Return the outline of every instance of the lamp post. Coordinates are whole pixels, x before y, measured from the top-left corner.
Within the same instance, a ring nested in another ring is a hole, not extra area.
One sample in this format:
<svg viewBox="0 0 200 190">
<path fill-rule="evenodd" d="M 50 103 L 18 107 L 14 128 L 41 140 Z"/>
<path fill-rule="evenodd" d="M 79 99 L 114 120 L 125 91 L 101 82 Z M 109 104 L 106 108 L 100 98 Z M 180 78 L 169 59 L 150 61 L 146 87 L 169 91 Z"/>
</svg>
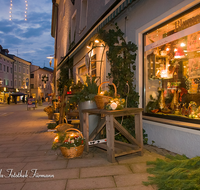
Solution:
<svg viewBox="0 0 200 190">
<path fill-rule="evenodd" d="M 45 94 L 46 82 L 48 81 L 48 77 L 45 75 L 43 76 L 42 77 L 42 81 L 44 84 L 44 96 L 45 98 Z"/>
<path fill-rule="evenodd" d="M 55 97 L 57 93 L 56 90 L 57 86 L 56 75 L 57 67 L 56 60 L 53 56 L 55 55 L 50 55 L 50 56 L 46 58 L 50 59 L 49 63 L 51 68 L 52 66 L 51 67 L 52 61 L 53 58 L 54 60 L 54 65 L 53 69 L 54 67 L 53 78 L 54 78 L 53 82 L 54 86 L 54 90 L 53 91 Z M 52 98 L 54 98 L 53 96 Z"/>
</svg>

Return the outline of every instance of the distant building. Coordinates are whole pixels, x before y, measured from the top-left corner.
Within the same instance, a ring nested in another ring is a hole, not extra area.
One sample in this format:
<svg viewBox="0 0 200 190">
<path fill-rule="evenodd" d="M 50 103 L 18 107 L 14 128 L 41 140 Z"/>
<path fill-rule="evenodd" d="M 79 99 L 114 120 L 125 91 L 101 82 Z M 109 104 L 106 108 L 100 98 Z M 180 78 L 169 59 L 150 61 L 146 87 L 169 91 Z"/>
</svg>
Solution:
<svg viewBox="0 0 200 190">
<path fill-rule="evenodd" d="M 52 93 L 52 89 L 51 85 L 53 77 L 53 70 L 49 68 L 45 67 L 41 68 L 39 66 L 31 65 L 30 81 L 31 95 L 33 98 L 40 99 L 48 97 L 48 95 Z M 45 82 L 46 80 L 46 84 Z"/>
<path fill-rule="evenodd" d="M 14 59 L 13 69 L 14 71 L 13 82 L 14 80 L 14 88 L 16 92 L 21 92 L 30 95 L 30 70 L 31 62 L 25 60 L 14 55 L 9 54 L 9 56 L 13 59 Z"/>
<path fill-rule="evenodd" d="M 13 92 L 14 91 L 13 82 L 13 67 L 14 59 L 10 58 L 8 55 L 9 52 L 8 49 L 3 49 L 1 45 L 0 46 L 0 103 L 6 102 L 8 95 L 9 97 L 9 92 Z"/>
</svg>

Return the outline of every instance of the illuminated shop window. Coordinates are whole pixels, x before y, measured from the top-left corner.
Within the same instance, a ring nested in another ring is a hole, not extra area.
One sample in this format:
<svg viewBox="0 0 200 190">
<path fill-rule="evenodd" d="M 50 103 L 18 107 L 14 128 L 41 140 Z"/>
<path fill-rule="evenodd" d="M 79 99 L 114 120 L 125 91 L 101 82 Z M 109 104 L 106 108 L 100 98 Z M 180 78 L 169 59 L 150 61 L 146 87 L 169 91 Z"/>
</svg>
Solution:
<svg viewBox="0 0 200 190">
<path fill-rule="evenodd" d="M 175 116 L 179 118 L 195 119 L 200 120 L 200 8 L 198 6 L 192 10 L 165 24 L 160 27 L 148 32 L 144 35 L 144 103 L 145 113 L 156 116 L 161 115 L 162 117 L 169 116 Z"/>
</svg>

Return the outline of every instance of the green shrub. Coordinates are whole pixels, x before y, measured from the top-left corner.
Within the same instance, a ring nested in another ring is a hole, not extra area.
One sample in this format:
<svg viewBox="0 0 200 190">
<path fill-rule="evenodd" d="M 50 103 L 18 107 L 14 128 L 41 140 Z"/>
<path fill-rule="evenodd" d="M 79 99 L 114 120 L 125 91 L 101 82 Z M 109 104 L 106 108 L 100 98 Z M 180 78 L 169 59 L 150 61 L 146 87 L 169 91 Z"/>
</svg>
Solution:
<svg viewBox="0 0 200 190">
<path fill-rule="evenodd" d="M 56 129 L 54 128 L 58 125 L 55 123 L 49 123 L 47 127 L 49 129 Z"/>
</svg>

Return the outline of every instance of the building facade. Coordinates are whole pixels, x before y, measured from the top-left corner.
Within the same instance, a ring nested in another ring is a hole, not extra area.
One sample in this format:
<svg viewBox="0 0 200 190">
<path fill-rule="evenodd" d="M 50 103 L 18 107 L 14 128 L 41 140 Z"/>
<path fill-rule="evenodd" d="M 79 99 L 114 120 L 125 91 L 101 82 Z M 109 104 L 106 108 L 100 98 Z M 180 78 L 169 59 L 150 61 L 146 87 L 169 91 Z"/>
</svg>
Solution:
<svg viewBox="0 0 200 190">
<path fill-rule="evenodd" d="M 42 68 L 38 67 L 40 66 L 31 65 L 30 81 L 31 95 L 34 98 L 38 99 L 38 100 L 43 98 L 47 98 L 52 92 L 52 88 L 51 84 L 53 79 L 53 70 L 46 67 Z"/>
<path fill-rule="evenodd" d="M 68 59 L 73 59 L 73 65 L 72 69 L 75 82 L 85 74 L 91 74 L 99 78 L 101 82 L 106 81 L 106 77 L 110 69 L 110 64 L 106 57 L 106 52 L 109 48 L 103 42 L 97 41 L 98 31 L 102 28 L 106 30 L 113 29 L 116 22 L 122 31 L 126 40 L 135 43 L 138 47 L 136 63 L 136 89 L 140 96 L 139 107 L 144 108 L 143 119 L 143 127 L 148 135 L 148 143 L 150 144 L 154 141 L 156 146 L 191 157 L 199 155 L 200 149 L 198 145 L 200 138 L 200 104 L 199 100 L 200 94 L 199 84 L 200 78 L 200 53 L 200 16 L 199 12 L 200 8 L 200 0 L 175 0 L 171 1 L 165 0 L 115 0 L 98 0 L 94 1 L 90 0 L 73 1 L 67 0 L 53 0 L 52 23 L 52 35 L 55 39 L 55 62 L 57 66 L 57 77 L 62 66 L 68 64 Z M 91 64 L 90 70 L 86 70 L 88 56 Z"/>
<path fill-rule="evenodd" d="M 13 70 L 14 74 L 13 78 L 13 82 L 14 88 L 16 92 L 21 92 L 25 94 L 30 95 L 30 70 L 31 62 L 25 60 L 14 55 L 10 55 L 12 54 L 8 55 L 13 58 L 11 59 L 14 59 Z"/>
<path fill-rule="evenodd" d="M 9 51 L 7 49 L 3 49 L 1 45 L 0 46 L 0 103 L 2 103 L 6 102 L 9 95 L 9 93 L 14 91 L 13 80 L 13 64 L 14 60 L 8 56 Z"/>
</svg>

